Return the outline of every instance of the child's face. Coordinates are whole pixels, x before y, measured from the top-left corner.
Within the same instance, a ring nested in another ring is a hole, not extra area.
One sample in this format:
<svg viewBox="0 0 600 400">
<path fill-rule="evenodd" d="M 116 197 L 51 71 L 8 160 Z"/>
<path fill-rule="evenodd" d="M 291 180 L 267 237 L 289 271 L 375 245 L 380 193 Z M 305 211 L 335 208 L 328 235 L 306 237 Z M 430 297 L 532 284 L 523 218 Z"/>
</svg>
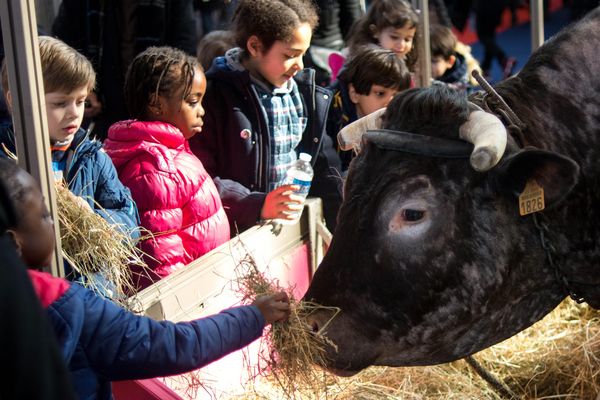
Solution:
<svg viewBox="0 0 600 400">
<path fill-rule="evenodd" d="M 71 141 L 81 125 L 84 114 L 85 105 L 85 101 L 89 91 L 87 85 L 76 89 L 69 93 L 59 91 L 46 93 L 45 96 L 46 112 L 48 123 L 49 135 L 52 142 L 60 142 Z"/>
<path fill-rule="evenodd" d="M 15 240 L 19 252 L 23 261 L 28 267 L 37 268 L 50 266 L 54 250 L 55 238 L 54 223 L 46 206 L 42 195 L 37 183 L 29 174 L 24 171 L 20 171 L 18 178 L 20 182 L 26 191 L 23 201 L 18 205 L 20 219 L 17 227 L 9 229 Z"/>
<path fill-rule="evenodd" d="M 401 28 L 388 27 L 376 33 L 374 36 L 378 41 L 381 47 L 395 52 L 400 58 L 404 59 L 407 54 L 412 50 L 414 38 L 416 33 L 416 27 L 410 28 L 406 26 Z"/>
<path fill-rule="evenodd" d="M 201 104 L 201 102 L 206 91 L 206 80 L 204 75 L 199 69 L 195 69 L 192 84 L 188 95 L 182 99 L 182 89 L 169 98 L 159 96 L 161 112 L 158 119 L 168 123 L 176 127 L 182 132 L 184 137 L 188 139 L 201 132 L 203 123 L 202 117 L 205 115 L 205 111 Z"/>
<path fill-rule="evenodd" d="M 253 46 L 249 46 L 250 53 L 253 60 L 250 65 L 250 72 L 257 73 L 268 82 L 276 87 L 281 87 L 295 75 L 296 73 L 304 68 L 302 57 L 305 53 L 310 45 L 312 34 L 312 30 L 309 24 L 303 23 L 298 26 L 294 31 L 291 40 L 288 42 L 277 40 L 266 53 L 262 51 L 262 44 L 258 40 L 258 48 L 254 50 Z M 253 41 L 252 37 L 249 42 Z"/>
<path fill-rule="evenodd" d="M 387 88 L 376 84 L 372 85 L 369 94 L 366 95 L 357 93 L 351 83 L 349 89 L 350 98 L 356 107 L 357 115 L 359 118 L 367 115 L 381 108 L 386 107 L 398 90 L 394 88 Z"/>
<path fill-rule="evenodd" d="M 446 71 L 452 67 L 455 61 L 451 58 L 447 60 L 440 56 L 433 56 L 431 60 L 431 69 L 432 77 L 435 79 L 442 77 Z"/>
</svg>

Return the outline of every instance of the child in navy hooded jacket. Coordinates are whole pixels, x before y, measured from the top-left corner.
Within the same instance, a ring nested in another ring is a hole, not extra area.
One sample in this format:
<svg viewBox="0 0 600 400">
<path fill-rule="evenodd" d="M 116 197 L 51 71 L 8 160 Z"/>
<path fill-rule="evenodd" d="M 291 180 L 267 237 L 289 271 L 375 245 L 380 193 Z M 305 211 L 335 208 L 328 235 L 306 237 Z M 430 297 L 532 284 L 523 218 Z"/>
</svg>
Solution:
<svg viewBox="0 0 600 400">
<path fill-rule="evenodd" d="M 252 305 L 231 308 L 209 317 L 187 322 L 156 321 L 127 311 L 81 286 L 30 268 L 29 273 L 33 284 L 54 329 L 65 362 L 71 374 L 76 394 L 82 399 L 112 399 L 110 382 L 116 380 L 143 379 L 178 374 L 199 368 L 249 344 L 261 336 L 264 325 L 286 318 L 290 312 L 287 296 L 284 292 L 257 298 Z M 54 247 L 54 227 L 38 185 L 30 175 L 10 161 L 0 159 L 0 178 L 11 190 L 11 199 L 16 205 L 17 223 L 7 230 L 24 262 L 29 268 L 49 266 Z"/>
</svg>

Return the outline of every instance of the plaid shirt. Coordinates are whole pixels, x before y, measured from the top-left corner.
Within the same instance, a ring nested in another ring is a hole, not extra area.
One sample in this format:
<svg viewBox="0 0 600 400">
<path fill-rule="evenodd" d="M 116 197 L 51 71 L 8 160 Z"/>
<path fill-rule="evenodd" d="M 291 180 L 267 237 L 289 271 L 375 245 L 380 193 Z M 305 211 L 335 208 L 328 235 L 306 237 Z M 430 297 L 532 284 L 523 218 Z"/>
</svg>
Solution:
<svg viewBox="0 0 600 400">
<path fill-rule="evenodd" d="M 253 83 L 268 121 L 270 144 L 270 155 L 269 190 L 272 190 L 282 185 L 286 177 L 287 170 L 297 160 L 296 148 L 300 142 L 306 123 L 304 116 L 303 104 L 295 80 L 290 80 L 284 87 L 271 89 L 264 84 L 253 79 Z"/>
</svg>

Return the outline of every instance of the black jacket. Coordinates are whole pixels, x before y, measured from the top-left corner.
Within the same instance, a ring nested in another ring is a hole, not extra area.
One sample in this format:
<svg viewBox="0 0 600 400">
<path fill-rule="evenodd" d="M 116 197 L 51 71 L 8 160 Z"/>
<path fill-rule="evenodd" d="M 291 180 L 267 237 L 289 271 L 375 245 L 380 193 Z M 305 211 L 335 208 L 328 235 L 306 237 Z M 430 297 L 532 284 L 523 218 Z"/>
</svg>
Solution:
<svg viewBox="0 0 600 400">
<path fill-rule="evenodd" d="M 126 26 L 122 26 L 125 5 L 134 3 L 117 0 L 90 1 L 74 0 L 62 0 L 57 16 L 53 23 L 52 34 L 65 42 L 86 56 L 92 63 L 97 74 L 97 85 L 95 90 L 102 105 L 102 113 L 94 118 L 95 126 L 93 135 L 102 140 L 106 138 L 109 127 L 114 123 L 129 118 L 123 92 L 125 73 L 134 56 L 152 46 L 171 46 L 182 50 L 195 57 L 197 39 L 192 0 L 135 1 L 132 18 Z M 125 30 L 132 30 L 131 46 L 126 46 L 122 37 Z"/>
<path fill-rule="evenodd" d="M 319 11 L 319 23 L 314 32 L 310 44 L 337 50 L 341 50 L 344 46 L 344 41 L 347 37 L 351 27 L 354 23 L 362 14 L 362 9 L 360 0 L 316 0 Z"/>
<path fill-rule="evenodd" d="M 199 157 L 209 174 L 213 177 L 218 189 L 233 232 L 245 230 L 258 222 L 269 184 L 269 135 L 268 124 L 257 94 L 252 86 L 248 71 L 232 71 L 213 67 L 207 73 L 208 86 L 203 102 L 206 111 L 203 132 L 190 140 L 190 148 Z M 297 153 L 304 152 L 311 154 L 314 176 L 309 195 L 323 199 L 326 222 L 330 230 L 334 230 L 337 213 L 341 200 L 340 162 L 329 136 L 325 134 L 325 124 L 332 93 L 314 83 L 314 70 L 306 69 L 297 74 L 295 79 L 303 99 L 305 112 L 308 122 L 302 140 L 296 149 Z"/>
</svg>

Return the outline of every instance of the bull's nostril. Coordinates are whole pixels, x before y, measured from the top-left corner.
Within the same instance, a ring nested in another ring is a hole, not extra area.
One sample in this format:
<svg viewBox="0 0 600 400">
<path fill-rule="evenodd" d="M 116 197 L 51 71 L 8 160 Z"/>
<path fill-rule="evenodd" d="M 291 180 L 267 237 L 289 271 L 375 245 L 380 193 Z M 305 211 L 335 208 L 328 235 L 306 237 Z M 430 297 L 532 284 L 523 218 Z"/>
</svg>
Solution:
<svg viewBox="0 0 600 400">
<path fill-rule="evenodd" d="M 317 322 L 313 322 L 312 325 L 312 330 L 315 334 L 316 333 L 319 331 L 319 327 Z"/>
</svg>

